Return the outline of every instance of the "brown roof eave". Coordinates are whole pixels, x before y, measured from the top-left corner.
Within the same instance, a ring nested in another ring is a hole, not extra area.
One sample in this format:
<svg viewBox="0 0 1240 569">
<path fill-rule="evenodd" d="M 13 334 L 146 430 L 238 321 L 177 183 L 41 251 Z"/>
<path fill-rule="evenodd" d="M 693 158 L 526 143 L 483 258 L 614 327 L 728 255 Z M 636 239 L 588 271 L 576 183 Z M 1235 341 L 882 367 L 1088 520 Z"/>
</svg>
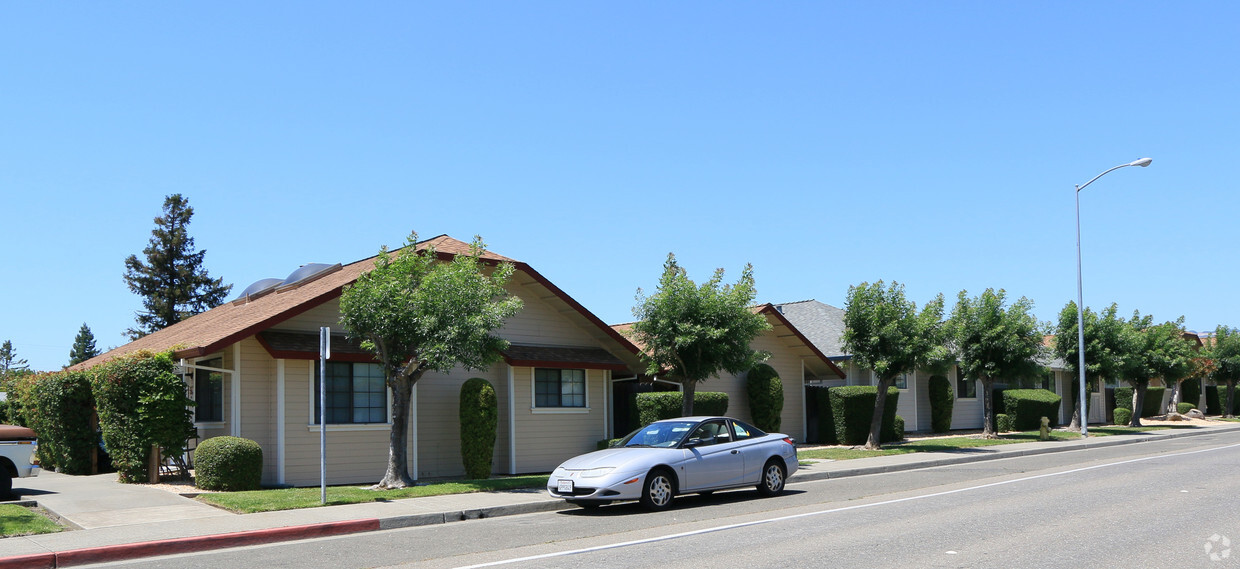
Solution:
<svg viewBox="0 0 1240 569">
<path fill-rule="evenodd" d="M 633 355 L 640 355 L 640 351 L 636 345 L 602 321 L 571 297 L 552 283 L 526 263 L 517 261 L 513 264 L 519 269 L 535 279 L 534 280 L 546 288 L 592 323 L 618 342 Z"/>
<path fill-rule="evenodd" d="M 842 379 L 846 379 L 847 375 L 833 362 L 829 359 L 811 342 L 777 309 L 773 305 L 768 303 L 760 307 L 757 311 L 758 313 L 772 315 L 796 335 L 797 338 L 811 350 L 813 354 L 826 364 Z"/>
</svg>

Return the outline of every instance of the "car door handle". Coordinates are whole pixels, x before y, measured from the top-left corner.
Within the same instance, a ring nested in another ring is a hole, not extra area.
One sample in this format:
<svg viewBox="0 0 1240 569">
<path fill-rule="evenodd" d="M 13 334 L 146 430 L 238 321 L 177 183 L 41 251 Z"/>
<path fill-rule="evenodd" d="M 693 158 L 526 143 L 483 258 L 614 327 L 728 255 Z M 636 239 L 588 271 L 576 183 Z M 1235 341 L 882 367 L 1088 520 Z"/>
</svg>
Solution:
<svg viewBox="0 0 1240 569">
<path fill-rule="evenodd" d="M 731 454 L 737 454 L 740 452 L 737 450 L 730 450 Z"/>
</svg>

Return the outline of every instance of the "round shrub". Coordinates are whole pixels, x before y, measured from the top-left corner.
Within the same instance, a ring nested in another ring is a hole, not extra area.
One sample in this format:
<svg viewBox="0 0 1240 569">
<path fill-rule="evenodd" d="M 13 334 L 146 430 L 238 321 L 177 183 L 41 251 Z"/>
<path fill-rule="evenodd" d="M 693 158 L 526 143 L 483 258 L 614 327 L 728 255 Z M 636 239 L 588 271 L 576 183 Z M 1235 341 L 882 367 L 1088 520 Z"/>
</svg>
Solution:
<svg viewBox="0 0 1240 569">
<path fill-rule="evenodd" d="M 497 428 L 498 414 L 497 399 L 494 387 L 483 378 L 471 378 L 461 386 L 459 409 L 461 454 L 467 479 L 486 479 L 491 475 Z"/>
<path fill-rule="evenodd" d="M 757 364 L 747 375 L 746 382 L 751 414 L 755 427 L 770 433 L 779 432 L 781 427 L 781 417 L 784 401 L 782 383 L 775 369 L 766 364 Z"/>
<path fill-rule="evenodd" d="M 196 487 L 206 490 L 238 491 L 259 489 L 261 485 L 263 458 L 262 450 L 259 444 L 252 440 L 229 436 L 219 436 L 204 440 L 199 444 L 194 453 Z"/>
<path fill-rule="evenodd" d="M 1016 430 L 1014 424 L 1015 416 L 1006 414 L 997 414 L 996 416 L 997 428 L 998 432 L 1010 432 Z"/>
<path fill-rule="evenodd" d="M 931 430 L 936 433 L 945 433 L 951 430 L 954 401 L 953 389 L 950 381 L 944 375 L 932 375 L 929 380 L 929 400 L 931 408 Z"/>
<path fill-rule="evenodd" d="M 1182 402 L 1177 405 L 1177 412 L 1181 414 L 1185 414 L 1197 407 L 1192 403 Z"/>
<path fill-rule="evenodd" d="M 1130 424 L 1132 415 L 1131 409 L 1117 407 L 1114 411 L 1114 423 L 1117 425 L 1126 425 Z"/>
<path fill-rule="evenodd" d="M 894 441 L 900 441 L 904 439 L 905 427 L 905 422 L 903 416 L 895 415 L 893 422 L 893 431 Z"/>
</svg>

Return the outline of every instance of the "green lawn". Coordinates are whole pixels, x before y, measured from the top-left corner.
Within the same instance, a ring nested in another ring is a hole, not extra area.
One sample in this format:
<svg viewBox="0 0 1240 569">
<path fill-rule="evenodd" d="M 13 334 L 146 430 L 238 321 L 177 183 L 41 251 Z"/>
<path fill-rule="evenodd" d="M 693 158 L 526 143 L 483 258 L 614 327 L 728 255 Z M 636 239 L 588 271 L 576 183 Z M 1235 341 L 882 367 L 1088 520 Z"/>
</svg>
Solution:
<svg viewBox="0 0 1240 569">
<path fill-rule="evenodd" d="M 0 536 L 6 537 L 61 532 L 63 528 L 47 517 L 31 509 L 16 505 L 0 505 Z"/>
<path fill-rule="evenodd" d="M 360 487 L 340 486 L 327 488 L 327 505 L 361 503 L 451 494 L 522 489 L 541 489 L 546 487 L 548 477 L 544 475 L 529 475 L 480 480 L 448 481 L 396 490 L 376 491 Z M 321 488 L 315 487 L 202 494 L 197 499 L 209 504 L 239 513 L 248 513 L 316 507 L 321 506 Z"/>
<path fill-rule="evenodd" d="M 968 436 L 915 440 L 899 443 L 887 443 L 881 450 L 873 451 L 843 447 L 837 447 L 803 450 L 798 452 L 798 459 L 817 459 L 844 460 L 921 452 L 947 452 L 967 448 L 993 446 L 1040 440 L 1038 430 L 1025 432 L 1005 433 L 997 439 L 985 439 Z M 1122 427 L 1091 427 L 1088 432 L 1093 436 L 1106 436 L 1182 427 L 1152 426 L 1138 428 Z M 1071 440 L 1080 438 L 1079 433 L 1064 431 L 1050 431 L 1052 440 Z"/>
</svg>

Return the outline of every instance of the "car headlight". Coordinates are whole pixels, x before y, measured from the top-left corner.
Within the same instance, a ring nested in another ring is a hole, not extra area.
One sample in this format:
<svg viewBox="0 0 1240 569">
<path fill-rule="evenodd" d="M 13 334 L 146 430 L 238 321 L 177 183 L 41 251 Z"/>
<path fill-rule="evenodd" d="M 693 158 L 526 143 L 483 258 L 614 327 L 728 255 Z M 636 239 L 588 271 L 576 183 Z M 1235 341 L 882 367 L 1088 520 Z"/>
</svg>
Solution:
<svg viewBox="0 0 1240 569">
<path fill-rule="evenodd" d="M 613 467 L 603 467 L 586 470 L 581 472 L 581 478 L 595 478 L 603 476 L 611 472 L 616 468 Z"/>
</svg>

